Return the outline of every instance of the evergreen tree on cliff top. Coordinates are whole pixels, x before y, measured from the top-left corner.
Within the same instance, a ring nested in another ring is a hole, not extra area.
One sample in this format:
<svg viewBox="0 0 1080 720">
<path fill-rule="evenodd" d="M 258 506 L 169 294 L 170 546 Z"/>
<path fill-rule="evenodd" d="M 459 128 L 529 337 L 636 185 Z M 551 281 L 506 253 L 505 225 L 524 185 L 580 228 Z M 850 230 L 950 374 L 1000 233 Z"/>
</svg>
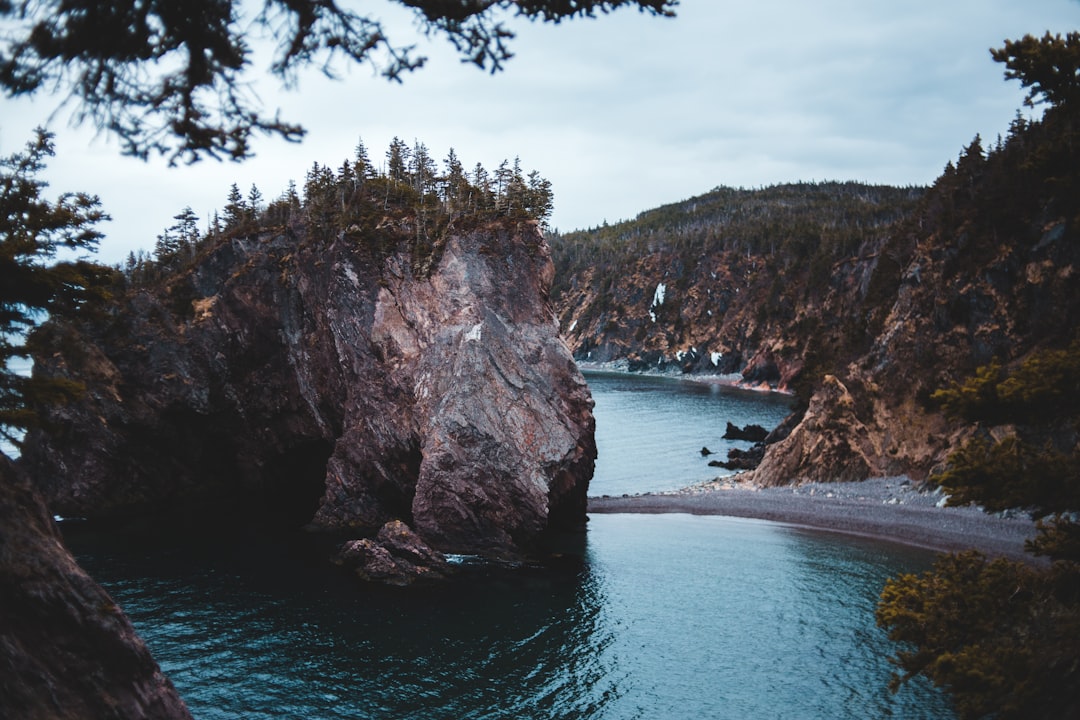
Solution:
<svg viewBox="0 0 1080 720">
<path fill-rule="evenodd" d="M 1069 346 L 1039 350 L 1010 370 L 997 360 L 977 370 L 973 377 L 934 394 L 950 419 L 974 425 L 973 437 L 949 458 L 949 468 L 936 477 L 956 504 L 975 502 L 992 511 L 1021 508 L 1040 518 L 1037 536 L 1026 549 L 1051 560 L 1049 566 L 989 559 L 977 552 L 942 555 L 930 572 L 889 579 L 877 609 L 878 624 L 888 629 L 891 638 L 906 644 L 893 660 L 902 673 L 894 679 L 894 689 L 920 674 L 951 693 L 961 718 L 1080 718 L 1080 524 L 1076 522 L 1080 508 L 1080 335 L 1075 318 L 1059 318 L 1065 325 L 1059 335 Z M 1080 35 L 1025 37 L 991 53 L 1007 67 L 1006 76 L 1031 89 L 1025 104 L 1049 104 L 1041 122 L 1017 126 L 1010 141 L 1023 148 L 1026 178 L 1012 181 L 1038 186 L 1016 188 L 1016 193 L 1039 192 L 1039 216 L 1064 220 L 1066 237 L 1075 237 L 1080 221 L 1080 149 L 1077 143 L 1080 120 Z"/>
</svg>

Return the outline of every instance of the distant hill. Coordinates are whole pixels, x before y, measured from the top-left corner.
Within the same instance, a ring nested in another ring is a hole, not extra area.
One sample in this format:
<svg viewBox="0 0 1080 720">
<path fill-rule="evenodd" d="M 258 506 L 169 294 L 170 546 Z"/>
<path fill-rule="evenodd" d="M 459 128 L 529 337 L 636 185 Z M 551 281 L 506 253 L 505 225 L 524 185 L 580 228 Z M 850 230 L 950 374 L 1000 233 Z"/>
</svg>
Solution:
<svg viewBox="0 0 1080 720">
<path fill-rule="evenodd" d="M 930 188 L 897 188 L 848 183 L 800 183 L 750 190 L 719 188 L 698 197 L 641 213 L 635 220 L 550 238 L 557 270 L 553 298 L 563 333 L 578 361 L 617 362 L 629 369 L 734 375 L 745 383 L 794 390 L 801 403 L 788 424 L 791 436 L 770 446 L 756 476 L 771 484 L 800 479 L 830 480 L 903 473 L 922 479 L 938 468 L 970 431 L 952 426 L 931 399 L 932 392 L 968 376 L 993 359 L 1012 367 L 1039 349 L 1066 347 L 1076 336 L 1080 308 L 1080 152 L 1074 115 L 1049 110 L 1042 121 L 1015 120 L 1006 138 L 987 150 L 977 136 Z"/>
<path fill-rule="evenodd" d="M 925 189 L 872 186 L 855 183 L 799 183 L 754 190 L 719 188 L 694 198 L 641 213 L 635 220 L 549 238 L 557 270 L 553 294 L 562 328 L 576 357 L 582 361 L 610 362 L 624 360 L 630 369 L 653 369 L 703 373 L 740 374 L 748 381 L 786 387 L 798 377 L 807 348 L 798 342 L 806 333 L 792 331 L 809 323 L 817 332 L 823 319 L 819 310 L 852 282 L 861 283 L 867 258 L 875 257 L 895 222 L 910 213 Z"/>
</svg>

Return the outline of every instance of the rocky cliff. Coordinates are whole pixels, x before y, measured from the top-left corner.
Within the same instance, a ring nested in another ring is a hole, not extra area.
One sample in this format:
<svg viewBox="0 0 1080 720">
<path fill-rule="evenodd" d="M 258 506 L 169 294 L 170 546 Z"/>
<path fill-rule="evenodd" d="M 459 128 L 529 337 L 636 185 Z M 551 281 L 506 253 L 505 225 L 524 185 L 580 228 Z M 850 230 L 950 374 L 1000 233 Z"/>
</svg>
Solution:
<svg viewBox="0 0 1080 720">
<path fill-rule="evenodd" d="M 104 590 L 82 571 L 65 548 L 55 525 L 39 495 L 4 456 L 0 454 L 0 707 L 5 717 L 27 720 L 62 720 L 66 718 L 169 719 L 190 717 L 187 709 L 126 618 Z"/>
<path fill-rule="evenodd" d="M 450 228 L 434 243 L 417 241 L 420 233 L 408 218 L 386 218 L 376 226 L 325 232 L 296 223 L 250 235 L 235 233 L 214 243 L 189 267 L 150 286 L 130 287 L 95 321 L 76 326 L 49 325 L 38 339 L 50 351 L 38 358 L 34 371 L 59 375 L 86 384 L 82 399 L 60 408 L 43 408 L 46 429 L 29 436 L 22 463 L 44 490 L 53 511 L 69 517 L 119 517 L 166 511 L 225 518 L 254 517 L 265 521 L 362 536 L 400 519 L 438 550 L 504 556 L 529 552 L 548 529 L 574 527 L 584 522 L 585 498 L 595 456 L 591 396 L 559 334 L 549 297 L 553 268 L 548 247 L 535 222 L 501 218 L 459 232 Z"/>
<path fill-rule="evenodd" d="M 1008 138 L 987 152 L 978 137 L 926 192 L 839 184 L 784 186 L 755 191 L 716 190 L 702 197 L 642 214 L 636 221 L 557 238 L 554 242 L 558 271 L 556 307 L 576 358 L 623 362 L 627 368 L 726 374 L 754 386 L 793 389 L 800 399 L 796 413 L 771 439 L 754 479 L 765 484 L 853 479 L 903 473 L 922 480 L 938 470 L 972 431 L 948 422 L 932 395 L 993 360 L 1012 367 L 1042 348 L 1064 348 L 1077 337 L 1080 314 L 1080 190 L 1076 117 L 1057 110 L 1038 123 L 1017 120 Z"/>
<path fill-rule="evenodd" d="M 717 188 L 699 197 L 641 213 L 634 221 L 551 238 L 558 270 L 554 301 L 568 343 L 578 361 L 622 364 L 631 370 L 732 375 L 750 386 L 790 390 L 822 334 L 838 335 L 846 330 L 833 310 L 852 303 L 852 291 L 866 285 L 870 264 L 894 222 L 909 213 L 924 190 L 848 183 L 799 183 L 754 190 Z"/>
</svg>

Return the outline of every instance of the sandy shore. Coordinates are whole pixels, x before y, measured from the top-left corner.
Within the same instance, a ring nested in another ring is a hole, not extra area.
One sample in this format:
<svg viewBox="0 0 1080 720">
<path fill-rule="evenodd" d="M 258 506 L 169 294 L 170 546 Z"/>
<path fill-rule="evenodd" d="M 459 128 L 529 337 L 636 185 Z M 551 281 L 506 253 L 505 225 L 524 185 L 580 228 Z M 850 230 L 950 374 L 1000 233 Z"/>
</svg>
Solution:
<svg viewBox="0 0 1080 720">
<path fill-rule="evenodd" d="M 1007 517 L 986 513 L 973 507 L 958 508 L 944 507 L 940 492 L 921 492 L 904 478 L 880 478 L 854 483 L 829 483 L 770 488 L 750 486 L 731 479 L 723 479 L 673 492 L 624 496 L 602 496 L 589 498 L 588 512 L 593 513 L 682 513 L 721 515 L 762 519 L 798 526 L 877 538 L 943 551 L 977 549 L 989 555 L 1032 561 L 1032 556 L 1024 551 L 1024 541 L 1035 534 L 1034 522 L 1024 514 Z"/>
</svg>

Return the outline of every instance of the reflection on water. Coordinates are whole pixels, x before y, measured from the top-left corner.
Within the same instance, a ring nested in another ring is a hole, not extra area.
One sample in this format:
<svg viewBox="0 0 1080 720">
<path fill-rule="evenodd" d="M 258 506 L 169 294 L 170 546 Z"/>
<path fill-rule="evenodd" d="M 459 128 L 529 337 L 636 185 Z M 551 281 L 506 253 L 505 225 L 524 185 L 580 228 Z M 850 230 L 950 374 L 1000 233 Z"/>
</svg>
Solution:
<svg viewBox="0 0 1080 720">
<path fill-rule="evenodd" d="M 601 717 L 619 689 L 612 654 L 613 628 L 603 626 L 601 588 L 580 555 L 552 567 L 513 571 L 486 569 L 440 587 L 405 590 L 367 587 L 326 563 L 325 548 L 303 543 L 303 538 L 251 536 L 151 543 L 98 536 L 87 530 L 69 529 L 69 540 L 81 562 L 123 606 L 197 718 L 410 718 Z"/>
<path fill-rule="evenodd" d="M 679 515 L 650 516 L 606 515 L 593 517 L 588 551 L 604 587 L 606 621 L 618 625 L 616 655 L 632 659 L 633 676 L 609 717 L 734 718 L 952 718 L 944 697 L 927 685 L 917 685 L 894 697 L 886 688 L 892 670 L 885 658 L 895 649 L 873 622 L 873 608 L 886 576 L 924 568 L 931 558 L 926 552 L 791 529 L 761 521 Z"/>
<path fill-rule="evenodd" d="M 887 575 L 927 567 L 928 553 L 791 529 L 767 523 L 714 517 L 601 515 L 591 520 L 584 554 L 553 567 L 510 572 L 489 570 L 440 587 L 404 591 L 366 587 L 325 564 L 325 549 L 294 536 L 125 541 L 68 531 L 80 560 L 119 600 L 198 718 L 696 718 L 951 718 L 941 694 L 921 685 L 893 697 L 887 690 L 889 642 L 873 623 L 873 604 Z"/>
<path fill-rule="evenodd" d="M 885 689 L 892 670 L 885 659 L 894 649 L 872 620 L 875 601 L 887 576 L 926 569 L 933 557 L 927 552 L 746 520 L 678 515 L 597 515 L 572 552 L 553 566 L 512 572 L 482 569 L 439 587 L 404 590 L 367 587 L 328 564 L 326 542 L 301 534 L 270 536 L 240 532 L 222 538 L 191 529 L 161 538 L 106 536 L 76 525 L 67 525 L 68 540 L 80 561 L 121 603 L 197 718 L 412 719 L 498 718 L 592 720 L 738 718 L 853 719 L 953 717 L 941 693 L 918 683 L 894 697 Z M 713 476 L 698 451 L 703 444 L 720 452 L 725 421 L 773 426 L 786 412 L 786 404 L 771 398 L 663 379 L 589 375 L 596 403 L 600 452 L 593 491 L 613 493 L 681 486 L 696 471 Z"/>
</svg>

